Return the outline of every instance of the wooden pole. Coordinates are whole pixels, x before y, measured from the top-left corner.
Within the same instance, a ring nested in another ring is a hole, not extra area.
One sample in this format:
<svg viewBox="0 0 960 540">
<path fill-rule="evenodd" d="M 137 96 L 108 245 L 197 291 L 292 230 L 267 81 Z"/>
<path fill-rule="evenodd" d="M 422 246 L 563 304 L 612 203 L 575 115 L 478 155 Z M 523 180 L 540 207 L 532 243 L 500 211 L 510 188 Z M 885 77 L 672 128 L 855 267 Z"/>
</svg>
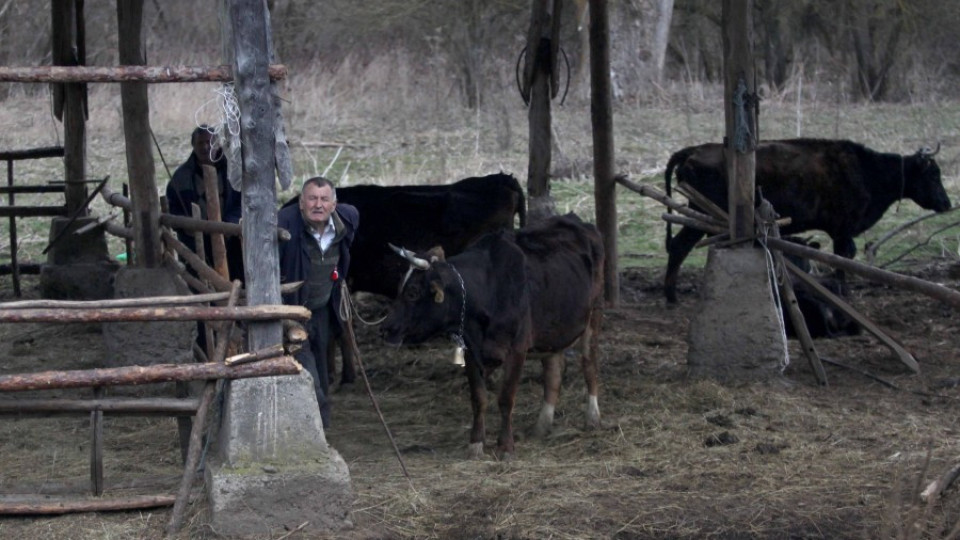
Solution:
<svg viewBox="0 0 960 540">
<path fill-rule="evenodd" d="M 27 374 L 7 375 L 0 376 L 0 392 L 11 392 L 104 386 L 151 384 L 181 381 L 219 379 L 234 379 L 299 374 L 303 368 L 290 355 L 256 362 L 234 366 L 226 366 L 221 363 L 189 364 L 158 364 L 150 366 L 134 366 L 85 370 L 63 371 L 50 371 Z"/>
<path fill-rule="evenodd" d="M 220 184 L 216 169 L 212 166 L 202 164 L 203 177 L 206 196 L 207 214 L 207 220 L 213 222 L 222 222 L 220 199 Z M 224 239 L 222 234 L 210 234 L 213 268 L 222 276 L 229 279 L 229 274 Z"/>
<path fill-rule="evenodd" d="M 131 199 L 133 203 L 132 222 L 135 238 L 133 245 L 136 254 L 128 253 L 128 257 L 133 256 L 138 268 L 156 268 L 160 266 L 162 249 L 158 221 L 160 210 L 158 189 L 156 183 L 149 112 L 148 85 L 141 81 L 123 81 L 120 86 L 127 168 Z M 146 64 L 141 36 L 143 0 L 118 0 L 116 5 L 119 35 L 119 64 L 130 66 L 141 66 Z"/>
<path fill-rule="evenodd" d="M 196 320 L 247 321 L 278 321 L 282 319 L 290 319 L 306 321 L 310 319 L 310 311 L 302 306 L 274 305 L 262 305 L 225 307 L 211 306 L 173 306 L 118 308 L 104 308 L 87 310 L 67 309 L 25 309 L 0 311 L 0 322 L 9 323 L 44 322 L 65 323 L 172 321 Z"/>
<path fill-rule="evenodd" d="M 46 496 L 40 497 L 34 501 L 6 501 L 4 497 L 0 497 L 0 515 L 47 515 L 71 513 L 112 511 L 142 509 L 169 506 L 175 503 L 175 495 L 154 495 L 150 496 L 135 496 L 120 498 L 87 497 L 83 498 L 51 498 Z"/>
<path fill-rule="evenodd" d="M 555 213 L 550 195 L 549 172 L 552 156 L 552 131 L 551 90 L 550 86 L 552 62 L 550 58 L 552 27 L 556 3 L 552 0 L 534 0 L 532 5 L 531 22 L 528 33 L 524 71 L 524 90 L 529 104 L 528 119 L 529 146 L 528 157 L 528 216 L 533 220 L 539 220 Z"/>
<path fill-rule="evenodd" d="M 193 416 L 200 401 L 196 398 L 100 398 L 98 399 L 8 399 L 0 400 L 0 415 L 30 416 L 83 415 L 95 410 L 101 411 L 105 414 L 118 415 L 128 415 Z"/>
<path fill-rule="evenodd" d="M 269 78 L 265 76 L 267 72 L 268 60 L 264 53 L 270 50 L 270 29 L 265 24 L 265 4 L 260 0 L 237 0 L 229 2 L 226 19 L 231 41 L 223 48 L 235 51 L 233 63 L 242 122 L 240 136 L 242 149 L 242 235 L 248 304 L 281 304 L 277 239 L 276 182 L 275 175 L 276 123 L 277 117 Z M 282 342 L 282 326 L 278 321 L 248 325 L 248 350 L 258 350 Z"/>
<path fill-rule="evenodd" d="M 86 85 L 79 81 L 71 81 L 59 88 L 62 94 L 62 117 L 64 136 L 64 172 L 66 209 L 68 213 L 83 212 L 81 204 L 86 198 L 87 192 L 85 183 L 86 149 Z M 55 0 L 52 4 L 52 10 L 59 13 L 54 22 L 60 26 L 53 29 L 55 35 L 53 56 L 54 63 L 62 65 L 61 69 L 76 69 L 84 63 L 83 22 L 83 3 L 76 0 Z M 51 66 L 46 69 L 58 69 L 57 67 Z M 48 82 L 67 82 L 65 81 L 44 81 Z"/>
<path fill-rule="evenodd" d="M 16 223 L 16 216 L 9 216 L 9 236 L 10 242 L 11 272 L 15 297 L 21 297 L 20 278 L 20 273 L 18 257 L 18 241 Z M 14 168 L 12 160 L 7 160 L 7 185 L 12 189 L 8 194 L 8 206 L 15 207 L 15 196 L 12 190 L 14 186 Z"/>
<path fill-rule="evenodd" d="M 45 83 L 112 83 L 135 82 L 159 83 L 208 82 L 230 82 L 234 80 L 230 66 L 130 66 L 48 66 L 30 67 L 0 66 L 0 82 Z M 285 65 L 271 65 L 267 67 L 270 80 L 283 80 L 288 72 Z"/>
<path fill-rule="evenodd" d="M 591 85 L 591 114 L 594 151 L 594 190 L 596 205 L 595 213 L 597 226 L 602 235 L 605 254 L 604 279 L 604 296 L 608 305 L 618 308 L 620 301 L 620 292 L 618 266 L 616 187 L 614 176 L 614 145 L 611 83 L 610 78 L 610 47 L 608 2 L 604 0 L 591 0 L 589 4 Z"/>
<path fill-rule="evenodd" d="M 724 146 L 727 172 L 731 239 L 735 240 L 752 236 L 754 227 L 755 148 L 757 139 L 754 100 L 755 90 L 754 86 L 752 42 L 753 35 L 752 14 L 753 0 L 723 0 L 722 17 L 726 137 Z"/>
</svg>

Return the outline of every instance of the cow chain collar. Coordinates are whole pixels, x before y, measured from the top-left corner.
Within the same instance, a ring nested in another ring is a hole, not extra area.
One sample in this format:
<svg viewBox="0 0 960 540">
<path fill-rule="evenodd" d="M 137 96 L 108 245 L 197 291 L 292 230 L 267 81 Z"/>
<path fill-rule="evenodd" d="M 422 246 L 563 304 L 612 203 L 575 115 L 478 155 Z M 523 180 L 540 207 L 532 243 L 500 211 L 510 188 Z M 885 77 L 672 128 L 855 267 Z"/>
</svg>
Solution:
<svg viewBox="0 0 960 540">
<path fill-rule="evenodd" d="M 462 353 L 466 348 L 463 336 L 464 335 L 466 308 L 466 293 L 464 281 L 462 277 L 454 265 L 448 262 L 448 265 L 456 276 L 461 287 L 462 299 L 459 328 L 459 332 L 450 336 L 457 346 L 458 360 L 462 355 Z"/>
</svg>

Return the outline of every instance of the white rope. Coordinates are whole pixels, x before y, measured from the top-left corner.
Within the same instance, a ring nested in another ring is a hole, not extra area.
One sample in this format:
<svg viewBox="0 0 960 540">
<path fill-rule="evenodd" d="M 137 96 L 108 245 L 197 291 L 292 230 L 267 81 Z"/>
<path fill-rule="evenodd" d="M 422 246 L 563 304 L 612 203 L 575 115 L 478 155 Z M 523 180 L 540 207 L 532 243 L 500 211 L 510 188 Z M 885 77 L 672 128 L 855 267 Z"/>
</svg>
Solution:
<svg viewBox="0 0 960 540">
<path fill-rule="evenodd" d="M 227 159 L 228 171 L 228 178 L 234 189 L 241 190 L 241 146 L 240 135 L 241 127 L 240 123 L 241 115 L 233 83 L 225 83 L 214 90 L 215 96 L 202 104 L 195 110 L 194 119 L 197 127 L 205 126 L 214 138 L 215 144 L 211 146 L 211 161 L 215 158 L 218 149 L 222 150 Z M 212 117 L 213 121 L 208 123 L 200 120 L 206 117 Z"/>
<path fill-rule="evenodd" d="M 783 273 L 784 269 L 776 267 L 772 254 L 767 246 L 768 224 L 764 224 L 761 236 L 759 240 L 764 252 L 767 269 L 772 281 L 774 299 L 780 331 L 781 337 L 784 347 L 784 358 L 780 365 L 780 372 L 783 373 L 790 363 L 789 347 L 786 332 L 784 313 L 779 285 L 781 279 L 788 279 Z"/>
</svg>

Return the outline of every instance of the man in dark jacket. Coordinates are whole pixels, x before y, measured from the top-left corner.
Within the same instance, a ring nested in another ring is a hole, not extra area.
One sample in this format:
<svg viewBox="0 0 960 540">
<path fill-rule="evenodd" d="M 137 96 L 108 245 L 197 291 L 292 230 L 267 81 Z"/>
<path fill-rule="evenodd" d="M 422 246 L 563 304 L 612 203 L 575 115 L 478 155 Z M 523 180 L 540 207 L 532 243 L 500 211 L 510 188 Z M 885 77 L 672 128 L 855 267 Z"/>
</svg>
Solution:
<svg viewBox="0 0 960 540">
<path fill-rule="evenodd" d="M 207 203 L 202 165 L 213 166 L 217 172 L 221 213 L 221 220 L 225 222 L 239 223 L 242 211 L 242 200 L 241 193 L 232 188 L 227 178 L 227 163 L 219 148 L 214 145 L 216 139 L 208 126 L 202 125 L 194 130 L 191 136 L 192 153 L 188 159 L 177 168 L 166 188 L 166 196 L 170 214 L 192 217 L 192 204 L 199 204 L 202 219 L 207 219 Z M 226 237 L 226 247 L 230 279 L 243 279 L 242 246 L 239 237 Z M 176 230 L 178 239 L 196 253 L 196 244 L 192 234 L 181 230 Z M 208 263 L 212 257 L 210 237 L 205 235 L 205 256 Z"/>
<path fill-rule="evenodd" d="M 339 308 L 341 300 L 341 284 L 346 278 L 350 262 L 350 247 L 359 223 L 359 214 L 356 208 L 347 204 L 337 204 L 335 188 L 330 181 L 322 177 L 313 177 L 305 181 L 300 194 L 299 205 L 282 208 L 278 214 L 278 227 L 288 230 L 292 238 L 279 246 L 280 282 L 305 281 L 304 285 L 296 291 L 283 297 L 284 304 L 306 306 L 313 314 L 307 325 L 309 346 L 301 349 L 296 358 L 308 371 L 313 379 L 324 428 L 329 428 L 330 418 L 328 360 L 328 343 L 333 333 L 339 326 Z"/>
</svg>

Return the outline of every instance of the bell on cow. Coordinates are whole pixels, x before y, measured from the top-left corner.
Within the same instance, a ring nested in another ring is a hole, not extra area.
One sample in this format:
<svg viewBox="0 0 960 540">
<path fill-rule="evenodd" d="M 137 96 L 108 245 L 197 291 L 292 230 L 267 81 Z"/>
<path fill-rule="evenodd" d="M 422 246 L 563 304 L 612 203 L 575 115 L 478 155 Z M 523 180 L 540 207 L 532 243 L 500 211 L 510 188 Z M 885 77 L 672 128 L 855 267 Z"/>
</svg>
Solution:
<svg viewBox="0 0 960 540">
<path fill-rule="evenodd" d="M 455 349 L 454 355 L 453 364 L 461 367 L 465 366 L 464 349 L 463 347 L 457 346 Z"/>
</svg>

